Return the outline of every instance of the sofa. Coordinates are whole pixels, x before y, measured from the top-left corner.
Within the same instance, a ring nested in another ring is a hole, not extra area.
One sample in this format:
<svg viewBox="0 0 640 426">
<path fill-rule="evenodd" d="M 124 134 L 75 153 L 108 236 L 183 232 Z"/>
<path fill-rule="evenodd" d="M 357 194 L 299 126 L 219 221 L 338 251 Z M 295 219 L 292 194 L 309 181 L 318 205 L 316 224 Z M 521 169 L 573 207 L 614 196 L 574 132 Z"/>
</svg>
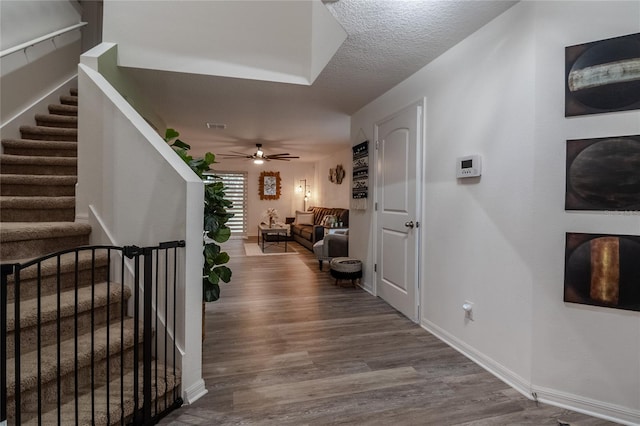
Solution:
<svg viewBox="0 0 640 426">
<path fill-rule="evenodd" d="M 340 208 L 310 207 L 307 212 L 300 211 L 296 211 L 295 219 L 291 226 L 291 234 L 294 240 L 313 252 L 313 245 L 324 238 L 324 229 L 323 222 L 326 216 L 334 216 L 337 222 L 342 222 L 343 227 L 349 227 L 349 209 Z"/>
</svg>

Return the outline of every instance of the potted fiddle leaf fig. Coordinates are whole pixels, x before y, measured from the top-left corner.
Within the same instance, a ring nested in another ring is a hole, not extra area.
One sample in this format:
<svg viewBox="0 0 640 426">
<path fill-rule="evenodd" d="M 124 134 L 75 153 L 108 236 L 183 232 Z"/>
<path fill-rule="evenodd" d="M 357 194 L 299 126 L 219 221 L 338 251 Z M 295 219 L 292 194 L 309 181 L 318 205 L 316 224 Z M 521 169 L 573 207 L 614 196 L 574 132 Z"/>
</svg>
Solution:
<svg viewBox="0 0 640 426">
<path fill-rule="evenodd" d="M 179 133 L 172 128 L 166 130 L 164 139 L 192 170 L 205 181 L 204 202 L 204 231 L 203 252 L 204 256 L 203 275 L 203 301 L 208 302 L 218 300 L 220 296 L 220 281 L 227 283 L 231 280 L 232 272 L 230 268 L 224 265 L 229 262 L 229 255 L 221 250 L 220 243 L 224 243 L 229 239 L 231 232 L 226 224 L 233 215 L 226 210 L 232 206 L 232 201 L 225 198 L 225 189 L 222 182 L 213 180 L 208 181 L 204 173 L 210 170 L 210 165 L 215 163 L 215 155 L 208 151 L 203 158 L 193 158 L 189 153 L 191 146 L 178 139 Z"/>
</svg>

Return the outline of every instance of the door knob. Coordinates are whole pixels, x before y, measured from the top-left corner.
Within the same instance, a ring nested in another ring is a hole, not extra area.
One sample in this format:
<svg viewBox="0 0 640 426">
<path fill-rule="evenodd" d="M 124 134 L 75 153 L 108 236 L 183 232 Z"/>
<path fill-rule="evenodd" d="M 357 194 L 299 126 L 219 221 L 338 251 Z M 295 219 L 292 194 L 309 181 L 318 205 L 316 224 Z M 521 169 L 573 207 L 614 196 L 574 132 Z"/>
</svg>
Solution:
<svg viewBox="0 0 640 426">
<path fill-rule="evenodd" d="M 405 222 L 405 227 L 412 228 L 414 228 L 414 222 L 412 221 L 407 221 L 409 222 Z"/>
</svg>

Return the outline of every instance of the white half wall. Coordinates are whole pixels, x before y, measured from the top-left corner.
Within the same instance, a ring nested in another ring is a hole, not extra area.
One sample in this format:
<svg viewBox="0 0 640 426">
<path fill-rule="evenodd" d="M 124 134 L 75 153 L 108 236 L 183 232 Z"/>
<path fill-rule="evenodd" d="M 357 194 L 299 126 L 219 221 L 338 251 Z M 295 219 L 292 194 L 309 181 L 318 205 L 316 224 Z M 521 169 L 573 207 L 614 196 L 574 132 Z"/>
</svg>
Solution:
<svg viewBox="0 0 640 426">
<path fill-rule="evenodd" d="M 182 394 L 185 401 L 191 403 L 207 392 L 202 377 L 202 239 L 204 200 L 204 184 L 197 176 L 173 151 L 145 120 L 129 105 L 97 70 L 91 68 L 99 62 L 96 58 L 106 53 L 100 45 L 83 55 L 78 73 L 79 101 L 78 156 L 78 182 L 76 190 L 76 220 L 89 222 L 95 230 L 92 234 L 92 244 L 154 246 L 163 241 L 185 240 L 186 246 L 180 259 L 176 307 L 176 330 L 169 330 L 175 335 L 179 354 L 178 366 L 182 374 Z"/>
<path fill-rule="evenodd" d="M 640 216 L 635 212 L 625 215 L 564 212 L 565 139 L 636 134 L 640 131 L 640 111 L 564 119 L 564 46 L 638 32 L 640 28 L 640 3 L 603 1 L 583 2 L 556 1 L 552 2 L 520 2 L 418 72 L 352 116 L 352 140 L 372 137 L 375 123 L 424 96 L 427 100 L 423 164 L 424 180 L 422 230 L 421 324 L 523 393 L 536 392 L 541 400 L 628 423 L 640 423 L 640 313 L 563 303 L 564 232 L 579 232 L 640 234 Z M 376 228 L 371 197 L 366 212 L 351 211 L 350 254 L 365 261 L 364 286 L 371 288 L 375 250 L 370 236 Z M 469 154 L 481 154 L 484 172 L 480 178 L 457 181 L 455 177 L 455 158 Z M 474 301 L 474 321 L 464 321 L 463 302 Z M 373 149 L 370 158 L 370 187 L 375 170 L 375 154 Z"/>
</svg>

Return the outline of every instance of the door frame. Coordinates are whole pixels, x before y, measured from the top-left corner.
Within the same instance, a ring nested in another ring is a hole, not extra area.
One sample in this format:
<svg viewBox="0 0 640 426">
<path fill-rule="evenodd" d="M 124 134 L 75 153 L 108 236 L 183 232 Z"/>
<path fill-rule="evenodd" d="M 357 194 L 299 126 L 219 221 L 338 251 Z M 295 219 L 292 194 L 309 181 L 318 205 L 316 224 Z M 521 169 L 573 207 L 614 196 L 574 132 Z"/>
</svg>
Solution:
<svg viewBox="0 0 640 426">
<path fill-rule="evenodd" d="M 416 253 L 415 271 L 416 281 L 415 285 L 417 322 L 419 325 L 422 321 L 421 285 L 423 274 L 421 261 L 423 250 L 422 238 L 424 226 L 424 212 L 423 208 L 424 192 L 424 164 L 426 164 L 426 112 L 427 100 L 425 96 L 416 101 L 412 102 L 397 110 L 393 113 L 375 121 L 374 126 L 374 150 L 373 162 L 375 169 L 373 191 L 373 202 L 374 208 L 372 217 L 373 233 L 373 263 L 376 264 L 378 260 L 378 234 L 379 212 L 376 207 L 379 201 L 380 160 L 378 151 L 379 129 L 381 124 L 399 115 L 408 109 L 416 106 L 421 108 L 421 122 L 418 131 L 418 145 L 416 149 L 416 192 L 418 196 L 416 203 L 416 218 L 419 222 L 419 227 L 417 228 L 415 245 Z M 372 267 L 372 294 L 378 298 L 378 291 L 377 287 L 379 271 Z"/>
</svg>

